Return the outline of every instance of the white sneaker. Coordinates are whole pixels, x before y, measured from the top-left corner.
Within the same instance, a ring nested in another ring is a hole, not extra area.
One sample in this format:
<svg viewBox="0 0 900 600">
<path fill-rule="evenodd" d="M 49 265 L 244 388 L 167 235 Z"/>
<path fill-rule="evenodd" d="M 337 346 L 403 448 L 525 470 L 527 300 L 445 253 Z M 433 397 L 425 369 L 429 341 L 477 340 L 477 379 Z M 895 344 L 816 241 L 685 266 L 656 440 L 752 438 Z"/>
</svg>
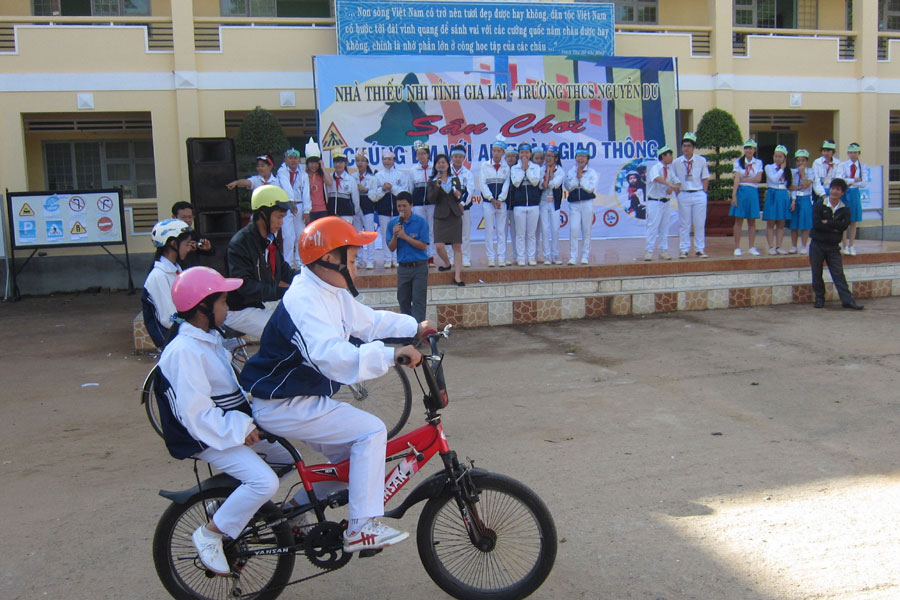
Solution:
<svg viewBox="0 0 900 600">
<path fill-rule="evenodd" d="M 562 265 L 563 263 L 563 261 L 559 258 L 554 258 L 553 260 L 553 264 L 558 265 Z"/>
<path fill-rule="evenodd" d="M 848 247 L 844 246 L 842 246 L 841 253 L 844 255 L 849 255 L 849 251 Z"/>
<path fill-rule="evenodd" d="M 348 552 L 354 552 L 360 550 L 373 550 L 383 548 L 395 544 L 408 538 L 408 533 L 394 529 L 382 524 L 377 519 L 370 519 L 358 532 L 352 533 L 345 531 L 343 535 L 343 551 Z"/>
<path fill-rule="evenodd" d="M 543 264 L 546 265 L 551 265 L 552 263 L 552 262 L 549 258 L 545 258 L 543 261 Z"/>
<path fill-rule="evenodd" d="M 392 266 L 395 268 L 399 267 L 399 262 L 396 260 L 395 259 L 392 263 Z"/>
<path fill-rule="evenodd" d="M 528 265 L 531 266 L 535 266 L 537 265 L 537 261 L 533 259 L 532 259 L 528 261 Z"/>
<path fill-rule="evenodd" d="M 779 247 L 776 248 L 776 253 L 779 255 L 786 255 L 789 253 L 783 249 Z"/>
<path fill-rule="evenodd" d="M 796 254 L 798 253 L 798 249 L 796 246 L 792 246 L 790 250 L 787 252 L 790 254 Z"/>
<path fill-rule="evenodd" d="M 662 252 L 660 256 L 661 259 L 666 260 L 672 260 L 672 255 L 671 255 L 667 252 Z"/>
<path fill-rule="evenodd" d="M 685 259 L 689 256 L 688 255 L 687 251 L 681 251 L 679 255 L 679 259 Z"/>
<path fill-rule="evenodd" d="M 526 264 L 524 260 L 517 260 L 517 266 L 526 266 Z"/>
<path fill-rule="evenodd" d="M 754 247 L 750 247 L 748 251 L 750 254 L 755 256 L 759 256 L 760 254 L 759 250 Z"/>
<path fill-rule="evenodd" d="M 488 259 L 488 263 L 487 266 L 490 267 L 495 267 L 495 260 L 491 258 L 492 259 Z"/>
<path fill-rule="evenodd" d="M 574 258 L 570 258 L 567 264 L 570 265 L 576 265 L 576 261 Z"/>
<path fill-rule="evenodd" d="M 582 258 L 581 260 L 581 264 L 586 265 L 590 264 L 588 258 Z"/>
<path fill-rule="evenodd" d="M 850 246 L 848 251 L 849 255 L 857 256 L 857 252 L 855 246 Z"/>
<path fill-rule="evenodd" d="M 742 256 L 742 251 L 740 248 L 736 248 L 733 253 L 733 255 L 738 257 L 741 256 Z"/>
<path fill-rule="evenodd" d="M 653 254 L 650 252 L 646 252 L 643 259 L 645 261 L 652 261 L 653 259 Z"/>
<path fill-rule="evenodd" d="M 507 266 L 511 266 L 512 264 L 512 263 L 511 259 L 506 259 L 505 261 L 505 265 Z"/>
<path fill-rule="evenodd" d="M 773 247 L 769 247 L 767 251 L 767 254 L 771 255 L 775 255 L 777 253 L 777 249 Z"/>
<path fill-rule="evenodd" d="M 368 261 L 365 266 L 367 270 L 372 270 L 374 269 L 374 265 L 373 261 Z"/>
<path fill-rule="evenodd" d="M 463 263 L 463 267 L 471 267 L 471 262 L 467 260 L 464 260 Z"/>
<path fill-rule="evenodd" d="M 384 269 L 388 269 L 391 268 L 392 263 L 390 260 L 386 260 L 385 262 L 384 260 L 383 267 Z"/>
<path fill-rule="evenodd" d="M 805 246 L 807 247 L 803 247 L 799 250 L 800 254 L 807 255 L 808 255 L 809 250 L 809 246 Z"/>
<path fill-rule="evenodd" d="M 225 576 L 230 575 L 230 569 L 224 554 L 222 542 L 222 536 L 209 530 L 204 525 L 195 530 L 192 536 L 193 543 L 197 551 L 202 564 L 208 569 L 216 574 Z"/>
<path fill-rule="evenodd" d="M 704 250 L 699 250 L 697 251 L 696 252 L 696 256 L 700 258 L 708 258 L 708 254 L 704 252 L 706 251 Z"/>
</svg>

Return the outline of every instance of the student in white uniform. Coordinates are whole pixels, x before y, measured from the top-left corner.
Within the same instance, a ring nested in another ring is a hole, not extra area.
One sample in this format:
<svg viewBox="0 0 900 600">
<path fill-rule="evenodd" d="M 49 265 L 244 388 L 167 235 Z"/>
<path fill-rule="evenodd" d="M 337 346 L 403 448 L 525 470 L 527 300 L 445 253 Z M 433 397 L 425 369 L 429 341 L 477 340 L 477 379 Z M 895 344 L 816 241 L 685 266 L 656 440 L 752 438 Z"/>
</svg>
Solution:
<svg viewBox="0 0 900 600">
<path fill-rule="evenodd" d="M 857 223 L 862 222 L 863 216 L 861 197 L 861 189 L 866 188 L 868 184 L 868 167 L 859 161 L 859 156 L 861 148 L 856 142 L 850 144 L 847 150 L 848 154 L 848 160 L 841 163 L 839 170 L 840 176 L 849 185 L 843 200 L 850 210 L 851 223 L 843 238 L 843 254 L 856 255 L 855 242 L 857 231 Z"/>
<path fill-rule="evenodd" d="M 516 254 L 516 224 L 514 216 L 514 207 L 515 203 L 514 194 L 510 177 L 510 182 L 508 186 L 507 203 L 507 229 L 509 232 L 509 239 L 511 246 L 511 252 L 507 253 L 506 266 L 512 265 L 512 259 Z M 511 175 L 512 168 L 518 164 L 518 148 L 516 144 L 512 142 L 506 145 L 505 154 L 505 159 Z"/>
<path fill-rule="evenodd" d="M 506 144 L 501 140 L 496 140 L 492 143 L 491 150 L 492 156 L 490 160 L 482 162 L 480 176 L 483 215 L 485 227 L 485 250 L 489 267 L 506 265 L 506 237 L 507 209 L 506 204 L 509 185 L 509 166 L 504 160 Z"/>
<path fill-rule="evenodd" d="M 695 153 L 697 139 L 694 133 L 688 132 L 683 135 L 682 154 L 672 162 L 676 176 L 681 182 L 681 188 L 678 194 L 679 232 L 680 259 L 687 258 L 691 247 L 691 229 L 693 226 L 695 255 L 701 258 L 707 258 L 705 251 L 705 225 L 707 209 L 707 194 L 709 179 L 709 172 L 706 158 Z"/>
<path fill-rule="evenodd" d="M 589 264 L 594 211 L 594 200 L 598 183 L 598 176 L 595 170 L 588 166 L 590 154 L 587 148 L 578 148 L 575 152 L 575 159 L 576 165 L 566 173 L 565 186 L 568 191 L 569 220 L 570 234 L 570 256 L 568 264 L 573 265 L 577 264 L 579 253 L 578 242 L 579 232 L 581 236 L 581 264 Z"/>
<path fill-rule="evenodd" d="M 291 208 L 286 214 L 281 230 L 283 241 L 284 259 L 295 269 L 299 268 L 299 256 L 297 252 L 297 245 L 300 233 L 305 225 L 309 220 L 310 205 L 309 192 L 309 180 L 305 170 L 300 167 L 300 152 L 292 147 L 284 152 L 284 162 L 277 171 L 278 185 L 287 192 L 290 199 Z"/>
<path fill-rule="evenodd" d="M 357 187 L 359 199 L 359 208 L 354 217 L 354 227 L 361 231 L 377 232 L 377 227 L 375 223 L 375 205 L 369 198 L 370 185 L 373 181 L 375 173 L 369 165 L 369 158 L 364 149 L 358 149 L 355 154 L 355 159 L 357 170 L 352 176 Z M 364 264 L 366 269 L 370 270 L 374 269 L 374 252 L 371 245 L 366 245 L 360 249 L 360 265 Z"/>
<path fill-rule="evenodd" d="M 735 217 L 733 233 L 734 237 L 734 256 L 741 256 L 742 252 L 740 246 L 743 221 L 747 220 L 748 227 L 749 253 L 755 256 L 760 254 L 755 245 L 755 221 L 760 217 L 758 186 L 763 174 L 763 165 L 761 160 L 754 157 L 757 146 L 756 140 L 747 139 L 744 144 L 742 157 L 735 161 L 733 171 L 733 191 L 729 216 Z"/>
<path fill-rule="evenodd" d="M 784 234 L 785 222 L 790 219 L 790 196 L 788 190 L 792 185 L 792 172 L 787 163 L 788 149 L 782 145 L 777 145 L 774 151 L 773 157 L 774 163 L 765 166 L 766 181 L 767 189 L 763 214 L 763 218 L 766 222 L 766 235 L 769 255 L 781 254 L 789 254 L 782 246 Z"/>
<path fill-rule="evenodd" d="M 543 246 L 543 264 L 562 264 L 559 251 L 560 211 L 562 199 L 562 192 L 566 174 L 564 168 L 558 161 L 559 151 L 557 146 L 551 144 L 544 147 L 544 163 L 541 169 L 541 199 L 539 220 Z"/>
<path fill-rule="evenodd" d="M 833 140 L 824 140 L 821 149 L 821 156 L 814 160 L 812 167 L 815 175 L 814 188 L 814 193 L 820 198 L 826 198 L 829 193 L 828 191 L 832 180 L 839 176 L 840 168 L 840 161 L 835 155 L 836 145 Z"/>
<path fill-rule="evenodd" d="M 809 250 L 809 235 L 812 228 L 813 190 L 813 183 L 814 175 L 808 163 L 809 153 L 806 149 L 798 149 L 795 153 L 795 160 L 797 167 L 793 171 L 792 184 L 789 188 L 792 196 L 790 211 L 790 220 L 789 225 L 791 232 L 792 247 L 789 251 L 790 254 L 807 254 Z M 798 248 L 798 235 L 801 241 Z"/>
<path fill-rule="evenodd" d="M 396 205 L 396 195 L 402 192 L 410 192 L 410 185 L 408 175 L 395 166 L 395 154 L 389 147 L 381 150 L 382 168 L 376 174 L 373 181 L 369 196 L 376 206 L 376 211 L 378 215 L 379 232 L 382 242 L 382 251 L 384 258 L 384 269 L 398 266 L 396 252 L 391 252 L 387 246 L 387 225 L 391 218 L 399 215 Z"/>
<path fill-rule="evenodd" d="M 274 161 L 272 157 L 267 155 L 261 155 L 256 157 L 257 165 L 257 174 L 241 179 L 235 180 L 226 184 L 226 189 L 233 190 L 236 186 L 253 190 L 264 185 L 279 185 L 277 177 L 273 175 Z"/>
<path fill-rule="evenodd" d="M 280 303 L 262 337 L 259 352 L 248 361 L 240 376 L 241 385 L 253 396 L 253 415 L 260 426 L 275 434 L 301 440 L 334 463 L 350 458 L 349 495 L 349 523 L 343 535 L 345 552 L 389 546 L 405 539 L 409 535 L 381 524 L 377 519 L 383 515 L 384 466 L 386 445 L 386 426 L 375 416 L 331 398 L 341 385 L 382 377 L 403 355 L 414 367 L 422 361 L 421 354 L 412 346 L 390 348 L 377 339 L 415 337 L 431 326 L 426 322 L 418 324 L 412 316 L 374 310 L 355 300 L 355 260 L 359 247 L 372 243 L 376 236 L 371 232 L 359 232 L 339 218 L 327 217 L 309 224 L 300 237 L 300 254 L 304 267 Z M 351 335 L 364 341 L 359 347 L 350 342 Z"/>
<path fill-rule="evenodd" d="M 530 161 L 532 150 L 530 143 L 523 143 L 519 145 L 519 162 L 511 168 L 510 174 L 511 182 L 510 192 L 513 196 L 514 207 L 513 211 L 516 233 L 515 244 L 517 265 L 523 266 L 527 263 L 532 266 L 536 265 L 536 235 L 539 218 L 540 204 L 540 166 Z"/>
<path fill-rule="evenodd" d="M 426 219 L 429 227 L 430 242 L 427 251 L 431 260 L 435 254 L 434 237 L 433 233 L 434 227 L 434 205 L 427 204 L 426 187 L 433 170 L 433 165 L 430 159 L 430 149 L 428 145 L 420 141 L 416 141 L 413 145 L 416 160 L 415 164 L 406 171 L 409 182 L 410 191 L 413 201 L 412 213 Z"/>
<path fill-rule="evenodd" d="M 159 406 L 163 436 L 170 454 L 177 459 L 198 458 L 242 482 L 214 511 L 209 521 L 193 532 L 192 539 L 201 561 L 206 568 L 219 575 L 229 575 L 231 570 L 223 550 L 222 535 L 236 538 L 259 508 L 277 493 L 279 484 L 276 474 L 266 461 L 290 465 L 290 455 L 280 447 L 261 441 L 251 413 L 251 407 L 239 386 L 218 328 L 222 326 L 227 312 L 226 294 L 242 285 L 241 279 L 225 279 L 215 270 L 205 267 L 194 267 L 178 275 L 170 291 L 179 318 L 160 357 L 156 401 Z"/>
<path fill-rule="evenodd" d="M 471 226 L 470 211 L 476 192 L 473 173 L 465 165 L 467 151 L 463 145 L 456 145 L 451 149 L 450 160 L 451 158 L 450 175 L 458 178 L 462 187 L 462 194 L 460 201 L 463 206 L 462 225 L 462 237 L 461 250 L 463 267 L 471 267 Z M 452 264 L 456 260 L 452 246 L 447 250 Z"/>
<path fill-rule="evenodd" d="M 151 239 L 156 251 L 153 265 L 144 282 L 142 294 L 142 309 L 145 327 L 158 348 L 163 346 L 176 313 L 171 294 L 171 288 L 175 278 L 182 270 L 179 265 L 193 249 L 191 234 L 192 228 L 186 223 L 177 219 L 166 219 L 155 224 L 151 231 Z"/>
<path fill-rule="evenodd" d="M 334 169 L 331 177 L 332 181 L 326 188 L 328 216 L 337 216 L 352 224 L 354 216 L 359 206 L 359 193 L 356 181 L 347 170 L 347 157 L 341 149 L 333 149 L 332 154 Z"/>
<path fill-rule="evenodd" d="M 649 167 L 647 173 L 647 224 L 645 261 L 652 261 L 658 243 L 661 259 L 670 261 L 672 257 L 668 251 L 668 235 L 671 218 L 671 201 L 676 198 L 681 189 L 680 182 L 673 166 L 673 150 L 668 146 L 663 146 L 657 150 L 658 161 Z"/>
</svg>

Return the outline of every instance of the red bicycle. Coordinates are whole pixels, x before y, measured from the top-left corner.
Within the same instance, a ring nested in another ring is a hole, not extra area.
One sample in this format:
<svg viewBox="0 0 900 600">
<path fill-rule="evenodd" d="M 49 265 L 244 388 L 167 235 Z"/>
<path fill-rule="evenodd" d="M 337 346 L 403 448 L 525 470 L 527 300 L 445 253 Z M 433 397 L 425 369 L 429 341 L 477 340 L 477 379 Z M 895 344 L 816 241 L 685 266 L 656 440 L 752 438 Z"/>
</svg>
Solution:
<svg viewBox="0 0 900 600">
<path fill-rule="evenodd" d="M 426 410 L 426 425 L 387 442 L 387 462 L 398 462 L 386 477 L 383 500 L 387 504 L 433 456 L 439 455 L 444 467 L 419 484 L 399 505 L 384 514 L 386 518 L 402 518 L 410 507 L 425 500 L 416 531 L 418 553 L 427 573 L 440 588 L 458 599 L 519 599 L 532 594 L 544 581 L 553 567 L 557 550 L 557 536 L 554 521 L 544 502 L 527 486 L 511 478 L 461 463 L 445 438 L 439 411 L 449 405 L 437 341 L 449 336 L 449 328 L 423 336 L 432 350 L 416 373 Z M 312 488 L 315 482 L 348 482 L 349 463 L 306 465 L 297 449 L 285 439 L 260 431 L 264 438 L 285 446 L 295 464 L 281 466 L 279 476 L 296 468 L 310 503 L 294 508 L 269 502 L 265 504 L 236 539 L 226 539 L 224 549 L 231 568 L 231 577 L 216 576 L 201 564 L 190 537 L 194 529 L 205 523 L 240 482 L 222 473 L 209 478 L 182 492 L 160 491 L 160 495 L 172 501 L 157 525 L 153 543 L 153 556 L 158 575 L 169 593 L 177 599 L 276 598 L 286 586 L 331 572 L 347 564 L 353 555 L 343 551 L 342 535 L 347 523 L 327 520 L 326 510 L 348 504 L 347 489 L 318 500 Z M 290 582 L 297 553 L 325 571 Z M 305 512 L 315 515 L 315 525 L 296 537 L 288 526 L 288 520 Z M 363 558 L 381 550 L 357 552 Z"/>
</svg>

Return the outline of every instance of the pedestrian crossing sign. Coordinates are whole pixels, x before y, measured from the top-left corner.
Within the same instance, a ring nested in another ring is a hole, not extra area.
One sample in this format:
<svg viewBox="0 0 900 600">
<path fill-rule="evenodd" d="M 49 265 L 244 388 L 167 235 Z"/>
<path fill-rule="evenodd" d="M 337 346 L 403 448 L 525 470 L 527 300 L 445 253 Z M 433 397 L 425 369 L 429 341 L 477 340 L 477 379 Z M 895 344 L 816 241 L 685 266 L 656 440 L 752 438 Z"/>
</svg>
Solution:
<svg viewBox="0 0 900 600">
<path fill-rule="evenodd" d="M 327 129 L 322 141 L 322 146 L 323 150 L 341 149 L 347 147 L 347 143 L 342 135 L 336 126 L 334 122 L 332 122 Z"/>
<path fill-rule="evenodd" d="M 84 227 L 79 221 L 75 221 L 70 233 L 73 235 L 82 235 L 87 233 L 87 231 Z"/>
<path fill-rule="evenodd" d="M 28 203 L 24 203 L 19 211 L 18 216 L 23 217 L 28 217 L 35 216 L 35 213 Z"/>
</svg>

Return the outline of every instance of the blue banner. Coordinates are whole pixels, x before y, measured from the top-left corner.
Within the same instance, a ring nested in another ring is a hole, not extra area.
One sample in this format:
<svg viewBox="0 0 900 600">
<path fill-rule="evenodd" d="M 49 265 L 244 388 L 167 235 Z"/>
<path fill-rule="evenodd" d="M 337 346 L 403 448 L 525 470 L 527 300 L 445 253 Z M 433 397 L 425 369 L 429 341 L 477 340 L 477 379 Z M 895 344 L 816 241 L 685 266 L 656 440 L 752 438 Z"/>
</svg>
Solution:
<svg viewBox="0 0 900 600">
<path fill-rule="evenodd" d="M 335 4 L 338 54 L 355 55 L 425 54 L 430 55 L 483 55 L 614 56 L 614 4 L 608 3 L 445 2 L 348 0 L 337 0 Z"/>
</svg>

